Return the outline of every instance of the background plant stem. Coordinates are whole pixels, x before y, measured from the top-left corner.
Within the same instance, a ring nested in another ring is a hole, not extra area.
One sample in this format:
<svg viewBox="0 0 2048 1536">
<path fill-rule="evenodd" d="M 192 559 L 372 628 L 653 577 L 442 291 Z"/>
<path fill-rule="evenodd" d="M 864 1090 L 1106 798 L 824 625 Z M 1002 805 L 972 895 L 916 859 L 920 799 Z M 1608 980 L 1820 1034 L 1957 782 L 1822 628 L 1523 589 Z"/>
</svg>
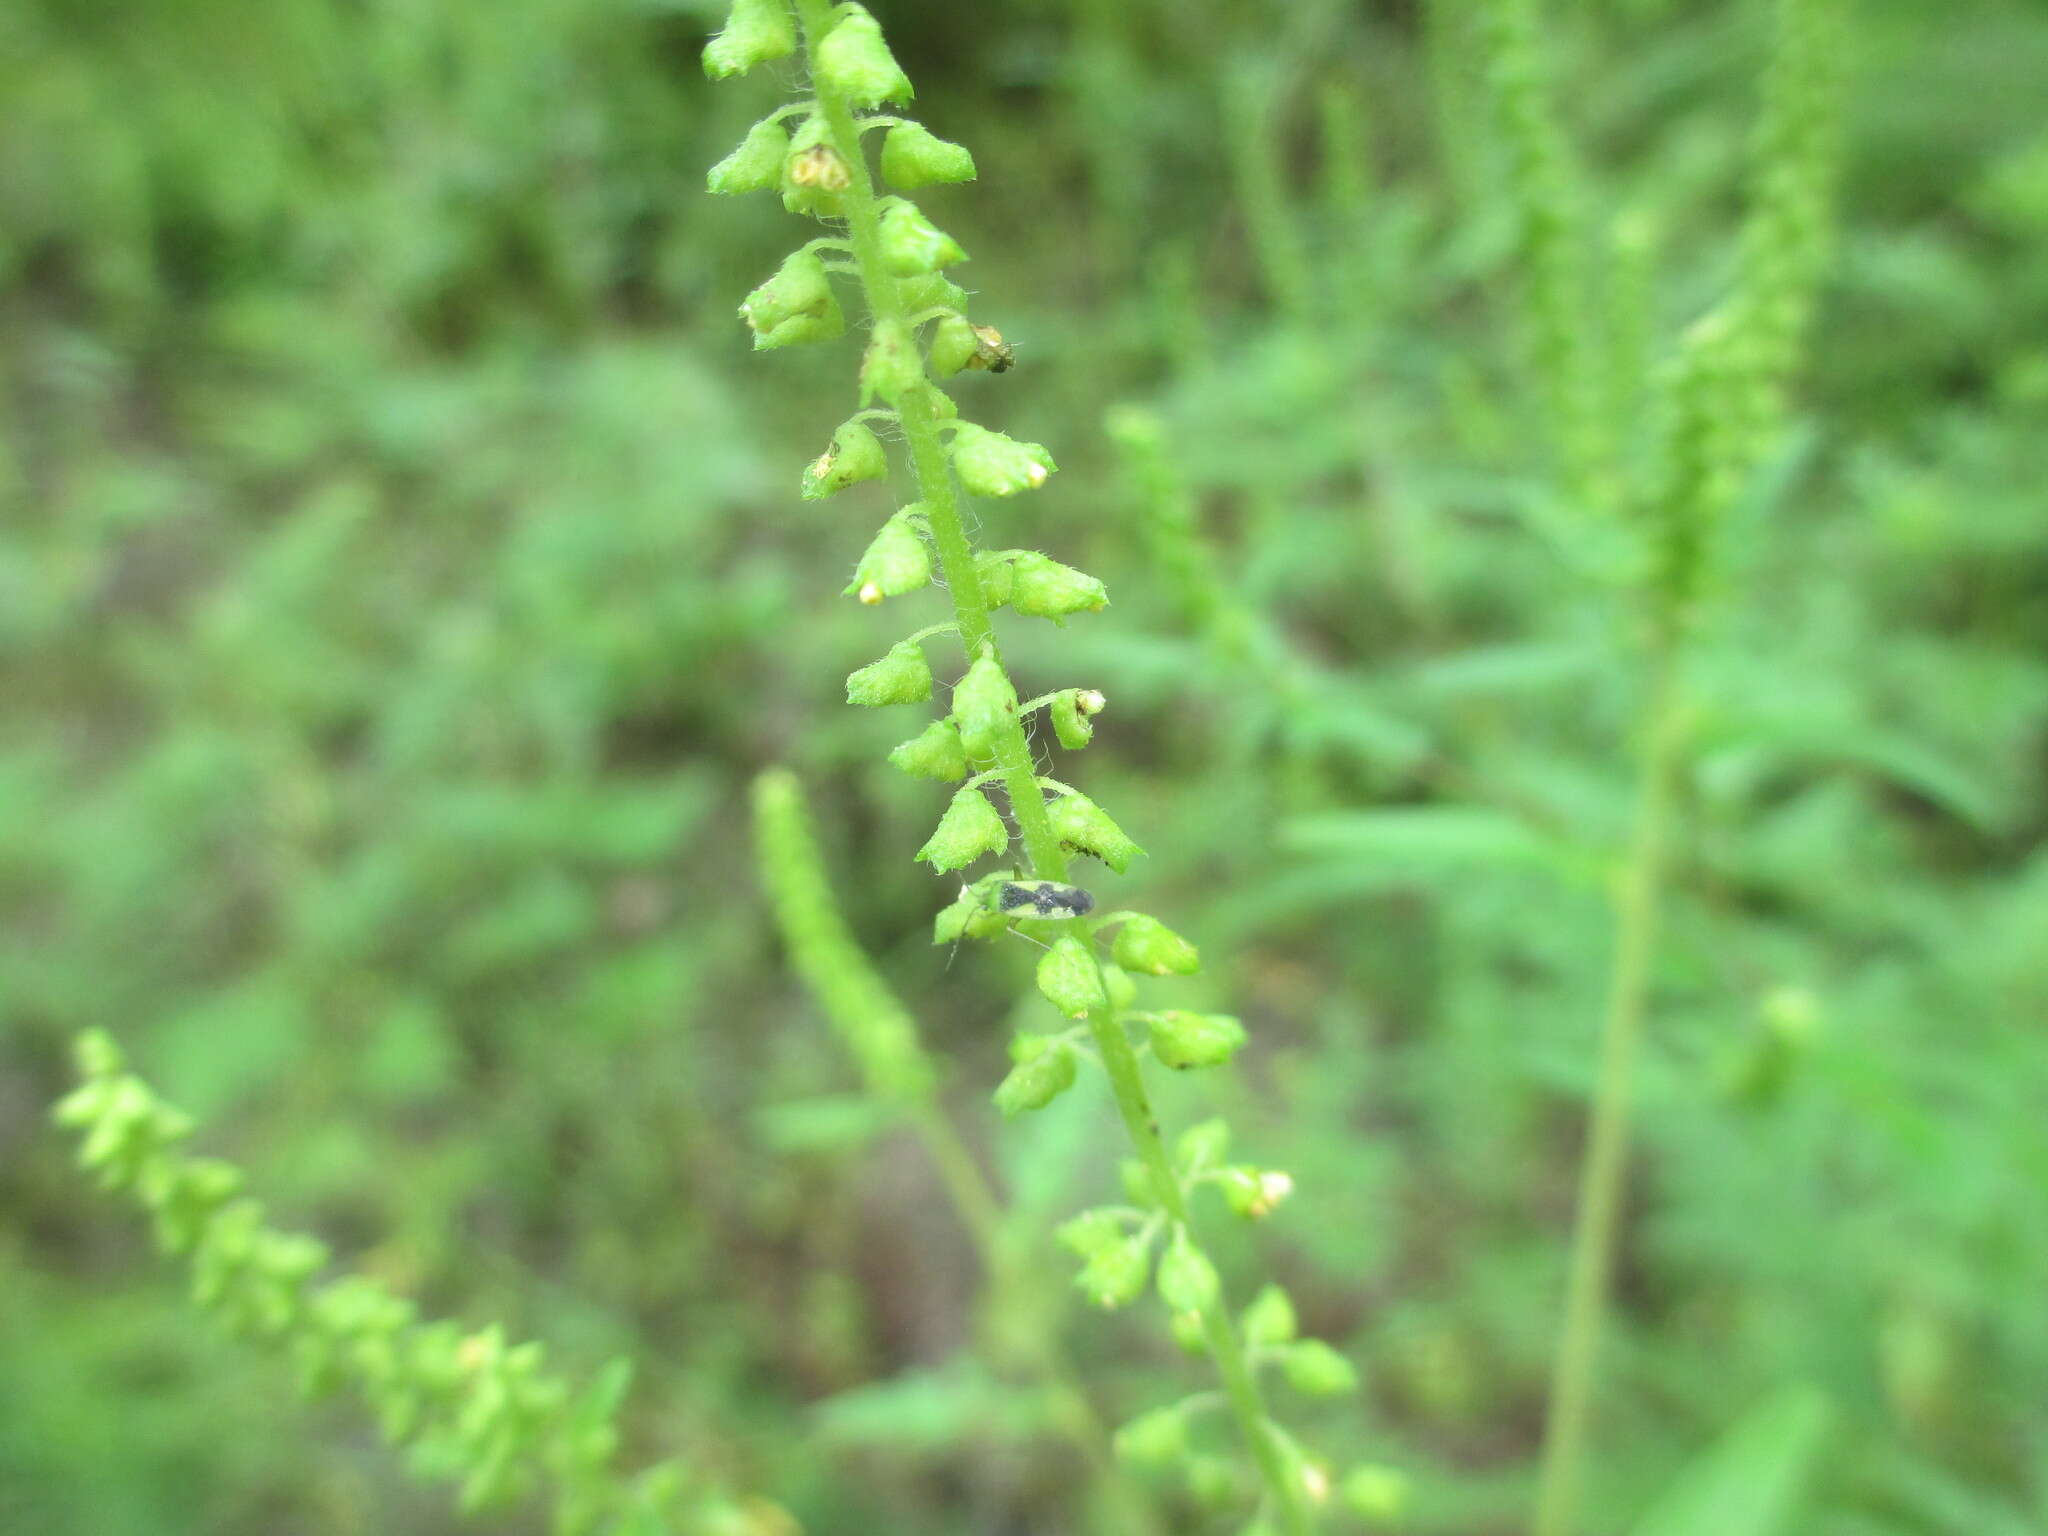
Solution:
<svg viewBox="0 0 2048 1536">
<path fill-rule="evenodd" d="M 1634 825 L 1617 895 L 1617 925 L 1597 1085 L 1581 1174 L 1564 1321 L 1553 1364 L 1540 1481 L 1531 1536 L 1567 1536 L 1574 1528 L 1598 1353 L 1606 1318 L 1625 1177 L 1634 1081 L 1657 937 L 1667 835 L 1682 729 L 1675 639 L 1668 626 L 1659 626 L 1650 654 Z"/>
</svg>

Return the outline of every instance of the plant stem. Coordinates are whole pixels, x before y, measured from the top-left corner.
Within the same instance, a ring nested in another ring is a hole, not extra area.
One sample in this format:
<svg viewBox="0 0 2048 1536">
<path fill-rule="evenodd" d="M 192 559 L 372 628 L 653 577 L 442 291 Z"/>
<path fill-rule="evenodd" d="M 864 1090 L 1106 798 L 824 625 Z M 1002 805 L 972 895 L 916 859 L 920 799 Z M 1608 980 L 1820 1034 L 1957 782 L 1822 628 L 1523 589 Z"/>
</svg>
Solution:
<svg viewBox="0 0 2048 1536">
<path fill-rule="evenodd" d="M 1531 1536 L 1568 1536 L 1574 1527 L 1598 1352 L 1607 1312 L 1624 1186 L 1636 1062 L 1645 1022 L 1650 973 L 1656 947 L 1668 828 L 1680 753 L 1682 718 L 1674 627 L 1660 623 L 1649 654 L 1644 742 L 1638 768 L 1634 825 L 1617 895 L 1617 927 L 1595 1100 L 1581 1172 L 1564 1322 L 1552 1370 L 1541 1474 Z"/>
<path fill-rule="evenodd" d="M 1222 1379 L 1234 1417 L 1275 1504 L 1284 1536 L 1308 1536 L 1313 1528 L 1306 1501 L 1306 1488 L 1273 1435 L 1263 1396 L 1226 1308 L 1221 1303 L 1204 1309 L 1201 1316 L 1205 1337 Z M 1130 1140 L 1148 1169 L 1168 1217 L 1176 1226 L 1192 1231 L 1186 1197 L 1163 1142 L 1121 1014 L 1102 1009 L 1088 1021 Z"/>
<path fill-rule="evenodd" d="M 1001 661 L 940 435 L 942 418 L 930 382 L 921 379 L 897 400 L 899 418 L 965 651 L 970 659 L 986 652 Z M 877 200 L 853 112 L 844 97 L 818 82 L 816 101 L 833 147 L 847 164 L 851 184 L 842 195 L 849 241 L 875 328 L 908 327 L 899 279 L 889 270 L 881 251 Z M 1038 790 L 1030 748 L 1020 720 L 1013 718 L 997 736 L 996 758 L 1034 874 L 1046 879 L 1065 880 L 1066 858 Z M 829 0 L 796 0 L 809 55 L 831 23 Z"/>
</svg>

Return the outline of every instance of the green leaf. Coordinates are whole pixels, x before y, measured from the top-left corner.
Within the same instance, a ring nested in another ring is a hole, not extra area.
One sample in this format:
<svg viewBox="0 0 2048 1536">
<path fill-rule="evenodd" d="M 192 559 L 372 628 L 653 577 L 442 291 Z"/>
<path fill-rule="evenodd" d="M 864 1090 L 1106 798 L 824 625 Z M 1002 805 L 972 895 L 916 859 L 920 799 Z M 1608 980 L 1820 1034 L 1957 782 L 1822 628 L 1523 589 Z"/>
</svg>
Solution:
<svg viewBox="0 0 2048 1536">
<path fill-rule="evenodd" d="M 1790 1389 L 1753 1411 L 1678 1475 L 1643 1519 L 1631 1528 L 1631 1536 L 1775 1536 L 1791 1530 L 1824 1438 L 1830 1412 L 1825 1398 L 1811 1386 Z"/>
</svg>

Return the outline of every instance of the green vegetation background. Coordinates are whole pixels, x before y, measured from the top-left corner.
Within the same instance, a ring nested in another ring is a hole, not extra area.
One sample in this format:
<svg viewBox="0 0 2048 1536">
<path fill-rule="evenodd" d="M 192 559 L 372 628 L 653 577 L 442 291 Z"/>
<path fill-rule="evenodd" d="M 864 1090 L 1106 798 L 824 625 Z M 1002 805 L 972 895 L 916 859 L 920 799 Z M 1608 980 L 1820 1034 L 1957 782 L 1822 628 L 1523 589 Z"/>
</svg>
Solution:
<svg viewBox="0 0 2048 1536">
<path fill-rule="evenodd" d="M 0 996 L 0 1529 L 58 1536 L 426 1535 L 460 1528 L 440 1489 L 411 1484 L 351 1405 L 298 1405 L 285 1368 L 199 1320 L 125 1208 L 92 1195 L 47 1119 L 72 1029 L 104 1024 L 292 1224 L 439 1312 L 541 1338 L 569 1369 L 636 1357 L 635 1433 L 648 1456 L 680 1448 L 791 1504 L 815 1533 L 1060 1530 L 1063 1455 L 958 1363 L 977 1325 L 973 1263 L 914 1144 L 878 1126 L 768 932 L 741 829 L 750 774 L 786 761 L 812 786 L 857 928 L 954 1066 L 951 1098 L 1019 1201 L 1051 1218 L 1109 1187 L 1115 1125 L 1093 1100 L 1002 1130 L 987 1112 L 1020 959 L 925 946 L 941 886 L 911 863 L 934 799 L 876 763 L 900 723 L 840 706 L 840 678 L 880 648 L 873 615 L 836 595 L 878 509 L 799 505 L 795 471 L 847 408 L 849 371 L 803 349 L 751 357 L 732 309 L 791 240 L 779 207 L 707 200 L 701 178 L 775 88 L 706 89 L 695 56 L 714 17 L 690 0 L 15 2 L 0 15 Z M 1251 1088 L 1187 1087 L 1175 1115 L 1226 1094 L 1243 1143 L 1302 1190 L 1235 1255 L 1278 1274 L 1369 1380 L 1317 1439 L 1417 1472 L 1416 1530 L 1507 1532 L 1526 1496 L 1607 943 L 1604 879 L 1625 820 L 1632 677 L 1609 549 L 1556 508 L 1509 317 L 1515 281 L 1465 6 L 1022 1 L 994 8 L 877 4 L 927 123 L 975 150 L 982 181 L 930 197 L 1020 366 L 970 383 L 977 417 L 1053 447 L 1064 471 L 1045 494 L 982 515 L 1109 581 L 1108 613 L 1015 645 L 1025 684 L 1092 683 L 1112 698 L 1084 781 L 1153 852 L 1124 882 L 1219 961 L 1210 985 L 1255 1031 Z M 2048 863 L 2038 851 L 2048 755 L 2048 17 L 2033 4 L 1861 0 L 1839 242 L 1794 433 L 1741 504 L 1700 661 L 1685 814 L 1593 1491 L 1609 1530 L 1721 1426 L 1791 1382 L 1827 1393 L 1836 1425 L 1806 1532 L 2014 1536 L 2048 1527 Z M 1724 280 L 1767 17 L 1754 0 L 1553 3 L 1553 38 L 1606 249 L 1657 249 L 1657 280 L 1589 321 L 1627 379 Z M 1182 1368 L 1145 1324 L 1075 1315 L 1067 1325 L 1113 1416 L 1152 1404 Z M 1226 609 L 1168 558 L 1176 509 L 1192 513 L 1225 573 Z M 1155 412 L 1164 461 L 1133 462 L 1105 413 Z"/>
</svg>

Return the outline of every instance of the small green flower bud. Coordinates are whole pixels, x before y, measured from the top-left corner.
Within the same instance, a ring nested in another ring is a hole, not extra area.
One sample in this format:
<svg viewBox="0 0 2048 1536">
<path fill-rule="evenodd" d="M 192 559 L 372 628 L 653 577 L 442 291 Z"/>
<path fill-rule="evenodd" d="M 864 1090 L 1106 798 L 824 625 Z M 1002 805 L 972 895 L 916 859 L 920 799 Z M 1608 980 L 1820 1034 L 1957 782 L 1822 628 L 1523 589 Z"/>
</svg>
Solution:
<svg viewBox="0 0 2048 1536">
<path fill-rule="evenodd" d="M 1113 1211 L 1103 1208 L 1094 1208 L 1080 1213 L 1061 1225 L 1056 1232 L 1056 1238 L 1062 1245 L 1083 1258 L 1091 1257 L 1105 1248 L 1125 1240 L 1126 1227 Z"/>
<path fill-rule="evenodd" d="M 1057 738 L 1067 750 L 1078 750 L 1087 746 L 1092 739 L 1093 729 L 1092 717 L 1107 705 L 1103 693 L 1090 689 L 1066 689 L 1057 694 L 1049 709 Z"/>
<path fill-rule="evenodd" d="M 907 326 L 892 323 L 877 326 L 864 353 L 859 376 L 862 405 L 867 405 L 878 399 L 894 406 L 906 392 L 925 381 L 923 364 Z"/>
<path fill-rule="evenodd" d="M 883 176 L 896 188 L 907 190 L 930 184 L 966 182 L 974 179 L 977 171 L 968 149 L 941 139 L 916 122 L 902 122 L 888 129 L 879 160 Z"/>
<path fill-rule="evenodd" d="M 1112 1309 L 1133 1302 L 1143 1293 L 1150 1269 L 1149 1241 L 1141 1236 L 1131 1236 L 1103 1246 L 1091 1255 L 1077 1277 L 1077 1284 L 1090 1299 L 1105 1309 Z"/>
<path fill-rule="evenodd" d="M 1016 717 L 1017 701 L 1015 689 L 1003 668 L 990 656 L 985 654 L 977 658 L 954 690 L 951 716 L 957 721 L 964 748 L 971 760 L 984 760 L 994 757 L 996 737 Z"/>
<path fill-rule="evenodd" d="M 1285 1344 L 1294 1339 L 1297 1331 L 1296 1314 L 1291 1300 L 1280 1286 L 1268 1283 L 1242 1313 L 1242 1326 L 1246 1342 L 1253 1347 L 1264 1347 Z"/>
<path fill-rule="evenodd" d="M 953 239 L 931 223 L 916 205 L 904 199 L 892 199 L 885 208 L 879 223 L 880 247 L 889 271 L 899 277 L 914 276 L 967 260 L 966 253 Z"/>
<path fill-rule="evenodd" d="M 1295 1390 L 1311 1396 L 1330 1396 L 1346 1394 L 1356 1390 L 1359 1374 L 1350 1361 L 1324 1341 L 1311 1339 L 1290 1344 L 1281 1357 L 1284 1373 Z"/>
<path fill-rule="evenodd" d="M 853 672 L 847 679 L 848 703 L 867 707 L 923 701 L 931 696 L 932 677 L 922 649 L 918 644 L 907 640 L 898 643 L 882 658 Z"/>
<path fill-rule="evenodd" d="M 943 782 L 953 782 L 967 777 L 968 766 L 957 727 L 950 719 L 935 720 L 916 737 L 901 744 L 891 751 L 887 761 L 913 777 Z"/>
<path fill-rule="evenodd" d="M 1230 1129 L 1226 1121 L 1219 1117 L 1199 1122 L 1183 1131 L 1175 1143 L 1175 1162 L 1187 1174 L 1202 1172 L 1219 1164 L 1227 1154 L 1230 1140 Z"/>
<path fill-rule="evenodd" d="M 801 479 L 802 499 L 822 499 L 859 482 L 885 478 L 887 473 L 887 457 L 879 438 L 865 423 L 849 420 L 836 430 L 827 451 L 806 467 Z"/>
<path fill-rule="evenodd" d="M 1101 967 L 1104 984 L 1112 1009 L 1118 1012 L 1128 1011 L 1136 1003 L 1137 991 L 1135 982 L 1124 970 L 1113 964 L 1104 963 Z"/>
<path fill-rule="evenodd" d="M 740 307 L 739 314 L 755 334 L 755 349 L 763 350 L 809 340 L 829 339 L 843 332 L 843 318 L 822 262 L 816 252 L 805 249 L 790 254 L 770 279 L 755 289 Z"/>
<path fill-rule="evenodd" d="M 928 349 L 928 357 L 933 373 L 942 378 L 949 377 L 961 371 L 977 353 L 978 342 L 971 325 L 959 313 L 943 316 L 934 328 Z"/>
<path fill-rule="evenodd" d="M 1340 1497 L 1348 1509 L 1368 1522 L 1390 1524 L 1401 1519 L 1408 1502 L 1410 1483 L 1406 1475 L 1396 1469 L 1378 1465 L 1365 1465 L 1353 1469 L 1342 1481 Z"/>
<path fill-rule="evenodd" d="M 1177 1010 L 1169 1010 L 1153 1016 L 1150 1022 L 1150 1039 L 1155 1056 L 1166 1066 L 1178 1070 L 1218 1065 L 1228 1061 L 1246 1041 L 1246 1033 L 1238 1020 L 1231 1016 L 1198 1014 Z"/>
<path fill-rule="evenodd" d="M 790 55 L 796 48 L 795 20 L 786 0 L 735 0 L 723 28 L 710 40 L 703 52 L 703 66 L 708 77 L 719 79 L 744 74 L 755 65 Z"/>
<path fill-rule="evenodd" d="M 1125 1158 L 1119 1163 L 1119 1178 L 1127 1200 L 1142 1209 L 1154 1209 L 1161 1204 L 1157 1183 L 1149 1166 L 1139 1158 Z"/>
<path fill-rule="evenodd" d="M 975 496 L 1004 497 L 1041 486 L 1056 466 L 1043 445 L 1022 442 L 972 423 L 963 423 L 955 430 L 950 445 L 951 460 L 964 488 Z"/>
<path fill-rule="evenodd" d="M 1199 1314 L 1215 1304 L 1220 1293 L 1220 1281 L 1212 1262 L 1193 1242 L 1184 1228 L 1177 1228 L 1159 1265 L 1158 1286 L 1161 1297 L 1172 1311 Z"/>
<path fill-rule="evenodd" d="M 779 121 L 765 120 L 754 124 L 738 147 L 709 170 L 706 187 L 712 194 L 731 195 L 771 189 L 779 185 L 789 148 L 789 137 Z"/>
<path fill-rule="evenodd" d="M 1180 1460 L 1187 1447 L 1187 1426 L 1179 1405 L 1151 1410 L 1128 1422 L 1117 1430 L 1114 1437 L 1114 1449 L 1119 1458 L 1137 1467 L 1164 1468 Z"/>
<path fill-rule="evenodd" d="M 963 868 L 985 854 L 1002 852 L 1008 845 L 1009 834 L 1001 818 L 978 787 L 966 787 L 956 793 L 931 837 L 915 856 L 918 861 L 928 862 L 940 873 Z"/>
<path fill-rule="evenodd" d="M 943 945 L 955 942 L 964 937 L 977 939 L 990 938 L 1005 931 L 1007 925 L 1001 916 L 989 911 L 984 887 L 991 881 L 1013 878 L 1014 871 L 1002 871 L 964 887 L 951 904 L 936 914 L 934 921 L 934 945 Z"/>
<path fill-rule="evenodd" d="M 1108 1000 L 1097 973 L 1093 957 L 1085 941 L 1070 933 L 1061 936 L 1040 958 L 1036 972 L 1037 985 L 1042 994 L 1066 1017 L 1085 1020 L 1093 1010 L 1107 1006 Z"/>
<path fill-rule="evenodd" d="M 1152 917 L 1138 913 L 1122 924 L 1114 940 L 1113 953 L 1117 962 L 1134 971 L 1155 976 L 1195 974 L 1200 968 L 1199 954 L 1194 946 Z"/>
<path fill-rule="evenodd" d="M 921 504 L 912 504 L 893 515 L 880 529 L 860 559 L 853 579 L 843 592 L 857 597 L 864 604 L 877 604 L 887 597 L 899 596 L 927 585 L 932 575 L 931 553 L 913 518 Z"/>
<path fill-rule="evenodd" d="M 855 3 L 837 7 L 838 21 L 818 44 L 811 64 L 819 85 L 844 96 L 853 107 L 863 108 L 878 106 L 887 100 L 906 104 L 913 99 L 913 87 L 887 47 L 878 24 L 865 8 Z"/>
<path fill-rule="evenodd" d="M 1208 1349 L 1208 1339 L 1202 1316 L 1199 1312 L 1175 1312 L 1169 1314 L 1169 1329 L 1176 1343 L 1185 1354 L 1198 1357 L 1206 1353 Z"/>
<path fill-rule="evenodd" d="M 1006 1119 L 1025 1111 L 1043 1108 L 1073 1085 L 1077 1076 L 1077 1060 L 1071 1045 L 1063 1041 L 1041 1041 L 1037 1051 L 1013 1067 L 995 1090 L 993 1102 Z"/>
<path fill-rule="evenodd" d="M 1292 1176 L 1281 1170 L 1263 1170 L 1245 1166 L 1226 1169 L 1220 1182 L 1227 1202 L 1236 1215 L 1249 1219 L 1262 1219 L 1293 1192 L 1294 1184 Z"/>
<path fill-rule="evenodd" d="M 821 113 L 808 119 L 792 137 L 789 152 L 784 161 L 780 180 L 784 205 L 789 212 L 832 218 L 843 216 L 843 194 L 852 184 L 851 167 L 831 141 L 828 123 Z"/>
<path fill-rule="evenodd" d="M 1132 858 L 1143 852 L 1091 799 L 1077 793 L 1070 793 L 1048 803 L 1047 813 L 1056 834 L 1067 849 L 1095 857 L 1119 874 L 1126 872 Z"/>
<path fill-rule="evenodd" d="M 1048 617 L 1059 625 L 1067 614 L 1098 611 L 1107 604 L 1106 589 L 1099 580 L 1037 552 L 1026 550 L 981 551 L 975 560 L 990 606 L 1010 605 L 1019 615 Z"/>
</svg>

